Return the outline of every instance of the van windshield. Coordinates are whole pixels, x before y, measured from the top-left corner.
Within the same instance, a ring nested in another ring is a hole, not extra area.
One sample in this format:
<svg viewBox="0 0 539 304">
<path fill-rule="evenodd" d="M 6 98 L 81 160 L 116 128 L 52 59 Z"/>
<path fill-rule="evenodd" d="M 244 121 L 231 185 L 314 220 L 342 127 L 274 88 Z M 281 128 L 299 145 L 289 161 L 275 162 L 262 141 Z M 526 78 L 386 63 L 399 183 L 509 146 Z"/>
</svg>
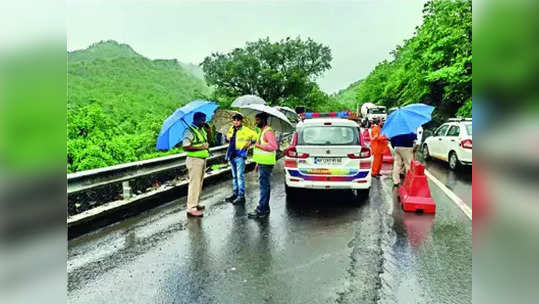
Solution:
<svg viewBox="0 0 539 304">
<path fill-rule="evenodd" d="M 309 126 L 304 128 L 299 132 L 298 141 L 298 145 L 359 145 L 359 136 L 357 128 L 342 126 Z"/>
<path fill-rule="evenodd" d="M 371 114 L 384 114 L 386 113 L 386 109 L 384 108 L 370 108 L 372 109 L 368 109 L 368 113 Z"/>
</svg>

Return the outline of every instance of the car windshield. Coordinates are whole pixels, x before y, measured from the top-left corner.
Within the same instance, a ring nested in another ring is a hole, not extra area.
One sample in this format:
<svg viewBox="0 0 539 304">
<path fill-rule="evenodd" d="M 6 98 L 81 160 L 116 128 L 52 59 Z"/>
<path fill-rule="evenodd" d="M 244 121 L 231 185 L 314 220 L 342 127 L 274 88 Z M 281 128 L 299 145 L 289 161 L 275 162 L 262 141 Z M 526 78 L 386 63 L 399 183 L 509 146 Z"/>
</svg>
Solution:
<svg viewBox="0 0 539 304">
<path fill-rule="evenodd" d="M 472 124 L 466 124 L 466 128 L 467 132 L 471 137 L 472 135 Z"/>
<path fill-rule="evenodd" d="M 298 144 L 301 145 L 359 145 L 359 140 L 357 128 L 342 126 L 309 126 L 303 128 L 299 133 Z"/>
<path fill-rule="evenodd" d="M 371 114 L 384 114 L 386 112 L 385 108 L 372 108 L 368 110 L 368 113 Z"/>
</svg>

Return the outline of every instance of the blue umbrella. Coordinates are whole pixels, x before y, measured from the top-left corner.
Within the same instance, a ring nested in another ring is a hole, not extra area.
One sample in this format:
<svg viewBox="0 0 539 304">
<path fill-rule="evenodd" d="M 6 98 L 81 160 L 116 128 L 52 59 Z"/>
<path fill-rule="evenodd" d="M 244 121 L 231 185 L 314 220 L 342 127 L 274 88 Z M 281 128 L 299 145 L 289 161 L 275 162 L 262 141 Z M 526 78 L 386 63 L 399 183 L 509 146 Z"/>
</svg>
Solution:
<svg viewBox="0 0 539 304">
<path fill-rule="evenodd" d="M 399 108 L 390 114 L 382 128 L 381 133 L 389 138 L 404 134 L 415 133 L 418 127 L 430 121 L 432 112 L 435 107 L 419 103 L 412 104 Z"/>
<path fill-rule="evenodd" d="M 210 121 L 218 105 L 212 102 L 203 100 L 197 100 L 191 102 L 184 106 L 178 109 L 164 121 L 161 130 L 157 139 L 156 150 L 168 150 L 172 148 L 177 144 L 184 139 L 185 130 L 191 125 L 193 124 L 193 117 L 195 112 L 201 112 L 206 114 L 206 120 Z"/>
</svg>

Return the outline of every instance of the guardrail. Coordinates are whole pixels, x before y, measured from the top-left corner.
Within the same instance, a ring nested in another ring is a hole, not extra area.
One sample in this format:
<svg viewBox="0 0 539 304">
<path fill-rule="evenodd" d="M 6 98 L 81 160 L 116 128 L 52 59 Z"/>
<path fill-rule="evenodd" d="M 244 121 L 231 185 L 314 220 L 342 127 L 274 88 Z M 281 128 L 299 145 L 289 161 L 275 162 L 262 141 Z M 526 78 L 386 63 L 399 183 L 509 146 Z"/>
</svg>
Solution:
<svg viewBox="0 0 539 304">
<path fill-rule="evenodd" d="M 185 165 L 186 157 L 186 153 L 173 155 L 146 160 L 122 164 L 114 166 L 89 170 L 68 174 L 67 179 L 68 183 L 67 187 L 68 201 L 68 214 L 73 215 L 98 206 L 111 201 L 125 199 L 129 198 L 131 195 L 143 193 L 153 188 L 169 183 L 176 182 L 185 178 L 187 170 Z M 227 145 L 210 148 L 211 155 L 207 162 L 209 166 L 216 163 L 223 162 L 226 153 Z"/>
<path fill-rule="evenodd" d="M 167 156 L 141 161 L 132 162 L 108 167 L 89 170 L 68 174 L 67 177 L 68 184 L 67 193 L 70 194 L 95 188 L 109 183 L 120 182 L 136 178 L 153 174 L 161 171 L 185 166 L 186 153 Z M 209 159 L 213 159 L 222 157 L 226 154 L 227 145 L 209 148 L 212 155 Z"/>
</svg>

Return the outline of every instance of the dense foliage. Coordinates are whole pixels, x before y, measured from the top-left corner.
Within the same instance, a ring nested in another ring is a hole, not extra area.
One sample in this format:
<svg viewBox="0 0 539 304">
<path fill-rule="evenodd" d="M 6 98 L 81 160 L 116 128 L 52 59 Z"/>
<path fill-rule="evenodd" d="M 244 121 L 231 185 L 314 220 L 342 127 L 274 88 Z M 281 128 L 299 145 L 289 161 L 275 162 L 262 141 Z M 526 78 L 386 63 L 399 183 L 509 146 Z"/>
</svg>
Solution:
<svg viewBox="0 0 539 304">
<path fill-rule="evenodd" d="M 273 105 L 285 104 L 293 106 L 300 102 L 310 104 L 320 102 L 319 98 L 322 93 L 314 80 L 331 67 L 331 51 L 328 47 L 318 43 L 309 38 L 305 41 L 299 38 L 293 39 L 288 38 L 277 42 L 271 42 L 267 38 L 252 42 L 247 42 L 245 48 L 237 48 L 227 54 L 214 53 L 204 59 L 202 65 L 206 81 L 210 84 L 216 86 L 217 97 L 231 98 L 246 94 L 254 94 L 261 97 Z"/>
<path fill-rule="evenodd" d="M 164 152 L 155 152 L 156 139 L 164 119 L 180 106 L 192 100 L 205 97 L 211 93 L 204 81 L 194 76 L 192 72 L 184 69 L 180 63 L 175 60 L 150 60 L 134 52 L 129 46 L 111 41 L 95 43 L 87 49 L 68 53 L 68 172 L 72 172 L 150 158 L 180 152 L 176 149 Z"/>
<path fill-rule="evenodd" d="M 390 107 L 404 105 L 416 102 L 420 102 L 432 105 L 436 107 L 434 115 L 435 120 L 441 121 L 448 117 L 457 114 L 471 117 L 472 65 L 472 5 L 471 0 L 431 0 L 424 5 L 424 21 L 411 39 L 405 40 L 402 46 L 398 46 L 392 52 L 393 60 L 380 62 L 374 70 L 357 88 L 357 99 L 359 103 L 374 102 Z"/>
</svg>

